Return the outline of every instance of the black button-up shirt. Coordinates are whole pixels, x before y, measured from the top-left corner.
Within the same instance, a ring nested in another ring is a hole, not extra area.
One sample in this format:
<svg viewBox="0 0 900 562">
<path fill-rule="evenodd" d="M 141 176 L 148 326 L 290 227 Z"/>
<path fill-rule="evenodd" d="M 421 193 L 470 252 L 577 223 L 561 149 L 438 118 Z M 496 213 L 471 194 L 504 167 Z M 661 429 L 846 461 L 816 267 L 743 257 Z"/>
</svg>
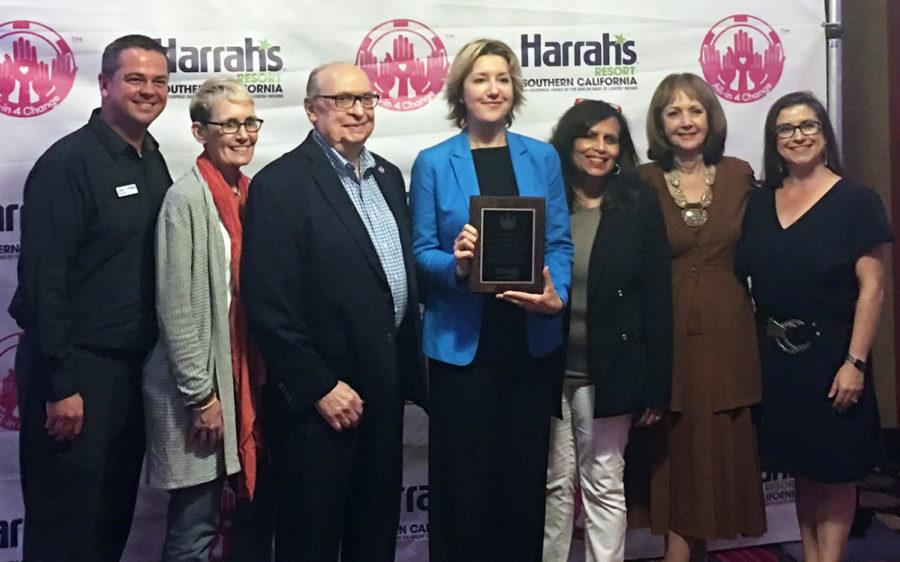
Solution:
<svg viewBox="0 0 900 562">
<path fill-rule="evenodd" d="M 57 400 L 80 391 L 69 364 L 73 346 L 113 354 L 138 354 L 147 352 L 156 340 L 154 243 L 157 215 L 171 178 L 156 141 L 147 133 L 140 154 L 101 120 L 97 109 L 85 126 L 54 143 L 37 161 L 26 180 L 22 211 L 22 230 L 18 271 L 19 284 L 8 311 L 25 331 L 30 348 L 36 351 L 41 367 L 36 379 L 46 400 Z"/>
</svg>

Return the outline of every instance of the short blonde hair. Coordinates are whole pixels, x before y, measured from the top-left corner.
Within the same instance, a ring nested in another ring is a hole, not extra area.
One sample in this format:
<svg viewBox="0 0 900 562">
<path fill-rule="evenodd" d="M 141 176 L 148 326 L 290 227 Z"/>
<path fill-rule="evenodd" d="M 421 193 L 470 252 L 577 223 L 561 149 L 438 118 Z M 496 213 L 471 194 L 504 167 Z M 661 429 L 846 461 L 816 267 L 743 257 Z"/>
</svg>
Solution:
<svg viewBox="0 0 900 562">
<path fill-rule="evenodd" d="M 703 144 L 702 152 L 705 164 L 709 165 L 716 164 L 722 159 L 727 133 L 727 125 L 725 115 L 716 95 L 707 83 L 700 77 L 691 73 L 667 75 L 657 87 L 651 99 L 646 122 L 646 132 L 648 144 L 648 157 L 667 171 L 671 170 L 674 164 L 674 148 L 666 135 L 663 120 L 663 112 L 666 106 L 674 101 L 679 91 L 696 100 L 703 106 L 707 114 L 708 131 Z"/>
<path fill-rule="evenodd" d="M 246 104 L 254 104 L 254 100 L 244 85 L 232 77 L 212 77 L 203 82 L 194 94 L 190 102 L 189 109 L 190 119 L 195 122 L 205 123 L 210 119 L 213 105 L 218 99 L 225 99 L 233 103 Z"/>
<path fill-rule="evenodd" d="M 513 97 L 512 106 L 506 118 L 507 125 L 511 125 L 514 119 L 515 113 L 525 100 L 521 66 L 518 58 L 509 46 L 498 40 L 481 38 L 471 41 L 462 47 L 455 57 L 450 67 L 446 80 L 445 97 L 450 109 L 448 117 L 457 127 L 462 128 L 466 123 L 467 110 L 463 99 L 464 83 L 466 78 L 471 72 L 477 59 L 482 56 L 489 55 L 496 55 L 502 57 L 508 64 L 513 86 Z"/>
</svg>

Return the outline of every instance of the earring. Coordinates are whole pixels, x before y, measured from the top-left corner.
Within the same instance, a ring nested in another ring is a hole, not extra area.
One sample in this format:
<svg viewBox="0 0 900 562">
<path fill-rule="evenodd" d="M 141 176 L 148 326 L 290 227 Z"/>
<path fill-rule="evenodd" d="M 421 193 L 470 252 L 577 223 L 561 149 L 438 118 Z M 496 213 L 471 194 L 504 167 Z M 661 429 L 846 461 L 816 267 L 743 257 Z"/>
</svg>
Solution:
<svg viewBox="0 0 900 562">
<path fill-rule="evenodd" d="M 612 175 L 619 175 L 621 172 L 621 167 L 617 162 L 614 166 L 612 173 Z"/>
</svg>

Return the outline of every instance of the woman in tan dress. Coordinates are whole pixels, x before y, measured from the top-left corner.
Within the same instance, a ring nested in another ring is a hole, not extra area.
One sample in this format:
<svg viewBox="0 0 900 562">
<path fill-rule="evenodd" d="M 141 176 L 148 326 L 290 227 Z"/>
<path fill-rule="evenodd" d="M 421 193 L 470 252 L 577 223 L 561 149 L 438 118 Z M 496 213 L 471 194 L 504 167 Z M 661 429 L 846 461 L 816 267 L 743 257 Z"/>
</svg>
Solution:
<svg viewBox="0 0 900 562">
<path fill-rule="evenodd" d="M 733 259 L 748 195 L 754 182 L 752 170 L 745 161 L 723 155 L 726 132 L 725 115 L 714 93 L 702 79 L 692 74 L 673 74 L 665 78 L 655 90 L 647 116 L 648 156 L 654 162 L 639 167 L 640 176 L 657 190 L 665 220 L 672 259 L 674 332 L 674 356 L 671 407 L 665 429 L 665 450 L 654 452 L 661 461 L 652 468 L 649 521 L 653 533 L 666 535 L 666 562 L 705 559 L 706 540 L 761 535 L 767 530 L 755 433 L 749 406 L 761 401 L 760 372 L 751 302 L 734 272 Z"/>
</svg>

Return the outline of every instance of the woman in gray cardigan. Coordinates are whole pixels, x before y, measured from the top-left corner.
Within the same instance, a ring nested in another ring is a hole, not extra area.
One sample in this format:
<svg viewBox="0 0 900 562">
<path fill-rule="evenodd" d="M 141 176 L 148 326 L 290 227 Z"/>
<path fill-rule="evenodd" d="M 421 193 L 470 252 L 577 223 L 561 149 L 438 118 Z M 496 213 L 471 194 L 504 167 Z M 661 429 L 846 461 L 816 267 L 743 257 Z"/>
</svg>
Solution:
<svg viewBox="0 0 900 562">
<path fill-rule="evenodd" d="M 147 478 L 151 486 L 171 491 L 163 560 L 207 559 L 218 525 L 220 497 L 225 477 L 243 471 L 237 485 L 238 496 L 252 497 L 256 481 L 256 462 L 260 443 L 256 420 L 256 395 L 264 374 L 259 357 L 248 341 L 239 295 L 239 269 L 241 245 L 241 217 L 249 180 L 239 169 L 251 161 L 262 120 L 256 117 L 253 100 L 243 85 L 230 78 L 211 78 L 201 85 L 190 103 L 193 136 L 205 147 L 195 166 L 176 181 L 166 194 L 157 225 L 157 305 L 161 337 L 146 366 L 143 384 L 147 443 Z"/>
</svg>

